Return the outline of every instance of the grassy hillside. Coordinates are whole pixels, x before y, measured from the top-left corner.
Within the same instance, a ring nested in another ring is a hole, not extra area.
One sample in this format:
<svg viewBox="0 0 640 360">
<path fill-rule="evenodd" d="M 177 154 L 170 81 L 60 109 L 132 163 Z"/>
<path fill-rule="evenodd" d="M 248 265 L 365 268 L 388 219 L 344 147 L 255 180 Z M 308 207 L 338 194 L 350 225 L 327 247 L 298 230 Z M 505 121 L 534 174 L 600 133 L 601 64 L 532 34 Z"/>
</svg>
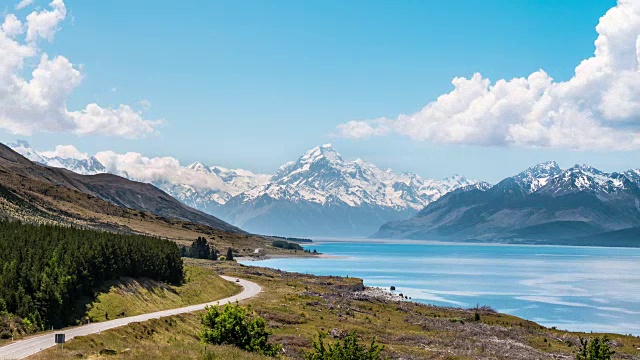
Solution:
<svg viewBox="0 0 640 360">
<path fill-rule="evenodd" d="M 186 266 L 185 271 L 185 283 L 177 286 L 167 284 L 147 279 L 141 279 L 123 278 L 118 281 L 111 282 L 105 286 L 95 300 L 88 304 L 88 310 L 86 316 L 91 322 L 110 320 L 120 317 L 133 316 L 146 313 L 204 303 L 234 295 L 240 292 L 241 288 L 236 284 L 223 280 L 211 269 L 193 266 Z"/>
<path fill-rule="evenodd" d="M 64 224 L 123 233 L 141 234 L 161 237 L 174 240 L 183 245 L 188 245 L 199 236 L 205 236 L 210 243 L 223 250 L 232 247 L 237 255 L 253 256 L 256 248 L 261 248 L 263 254 L 284 254 L 289 252 L 271 246 L 272 239 L 244 233 L 230 233 L 204 225 L 177 219 L 171 219 L 155 215 L 151 213 L 117 206 L 109 202 L 64 186 L 60 186 L 18 175 L 14 173 L 0 171 L 0 218 L 10 219 L 39 224 Z"/>
<path fill-rule="evenodd" d="M 533 322 L 481 308 L 477 311 L 481 320 L 475 321 L 475 309 L 458 309 L 437 307 L 376 297 L 368 292 L 356 291 L 362 288 L 361 279 L 311 276 L 221 262 L 200 262 L 201 265 L 222 273 L 245 278 L 261 284 L 266 291 L 244 303 L 267 320 L 268 328 L 274 332 L 270 340 L 283 344 L 286 359 L 301 359 L 304 350 L 311 347 L 312 340 L 318 331 L 328 331 L 336 338 L 350 330 L 357 330 L 366 343 L 375 338 L 385 346 L 384 354 L 392 359 L 573 359 L 580 337 L 591 337 L 597 335 L 571 332 L 547 328 Z M 205 349 L 195 334 L 201 329 L 197 314 L 186 314 L 179 316 L 137 324 L 74 340 L 67 344 L 65 354 L 57 354 L 50 349 L 32 358 L 37 359 L 108 358 L 97 355 L 101 349 L 108 348 L 119 352 L 108 359 L 150 359 L 205 358 Z M 640 359 L 640 338 L 620 335 L 610 335 L 617 359 Z M 260 358 L 230 348 L 209 346 L 206 350 L 214 353 L 217 359 L 256 359 Z"/>
<path fill-rule="evenodd" d="M 266 360 L 271 358 L 246 352 L 230 346 L 209 346 L 205 348 L 194 334 L 194 329 L 199 329 L 199 320 L 197 316 L 192 314 L 184 314 L 171 317 L 152 320 L 141 323 L 136 323 L 90 336 L 79 337 L 66 344 L 64 352 L 50 349 L 33 356 L 28 359 L 47 360 L 80 359 L 100 360 L 104 359 L 157 360 L 205 359 L 210 360 Z M 100 355 L 100 350 L 108 349 L 117 351 L 117 355 Z"/>
<path fill-rule="evenodd" d="M 77 307 L 87 309 L 76 317 L 85 324 L 88 319 L 92 322 L 97 322 L 130 316 L 209 302 L 234 295 L 240 292 L 240 287 L 219 277 L 214 269 L 190 266 L 185 266 L 185 283 L 178 285 L 171 285 L 145 278 L 141 279 L 124 278 L 106 283 L 98 292 L 96 298 L 82 297 L 77 300 Z M 10 342 L 10 338 L 0 340 L 0 346 Z M 16 334 L 16 340 L 21 338 L 21 334 Z"/>
<path fill-rule="evenodd" d="M 166 238 L 188 245 L 199 236 L 204 236 L 212 244 L 223 251 L 232 246 L 237 256 L 254 256 L 256 248 L 262 249 L 261 254 L 288 254 L 288 252 L 271 246 L 272 239 L 245 233 L 211 216 L 187 207 L 151 185 L 135 182 L 109 174 L 90 176 L 82 176 L 63 169 L 50 168 L 33 163 L 0 143 L 0 219 L 9 219 L 38 224 L 57 224 L 72 225 L 121 233 L 140 234 Z"/>
</svg>

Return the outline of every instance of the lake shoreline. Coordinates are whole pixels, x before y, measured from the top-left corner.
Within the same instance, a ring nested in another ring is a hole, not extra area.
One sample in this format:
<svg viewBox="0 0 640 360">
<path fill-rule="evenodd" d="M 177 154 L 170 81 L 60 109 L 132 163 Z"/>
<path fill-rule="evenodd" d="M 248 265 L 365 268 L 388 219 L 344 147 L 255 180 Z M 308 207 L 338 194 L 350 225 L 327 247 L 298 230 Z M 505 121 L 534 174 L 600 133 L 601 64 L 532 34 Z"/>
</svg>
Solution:
<svg viewBox="0 0 640 360">
<path fill-rule="evenodd" d="M 546 326 L 578 330 L 640 335 L 640 302 L 626 296 L 640 291 L 640 249 L 560 246 L 481 244 L 403 241 L 399 243 L 374 241 L 364 239 L 316 239 L 304 247 L 316 249 L 324 254 L 304 257 L 272 256 L 261 258 L 237 259 L 247 265 L 273 268 L 286 271 L 323 276 L 355 277 L 363 279 L 365 287 L 385 289 L 395 286 L 398 293 L 411 297 L 411 301 L 436 306 L 472 308 L 478 304 L 489 306 L 499 311 L 541 323 Z"/>
</svg>

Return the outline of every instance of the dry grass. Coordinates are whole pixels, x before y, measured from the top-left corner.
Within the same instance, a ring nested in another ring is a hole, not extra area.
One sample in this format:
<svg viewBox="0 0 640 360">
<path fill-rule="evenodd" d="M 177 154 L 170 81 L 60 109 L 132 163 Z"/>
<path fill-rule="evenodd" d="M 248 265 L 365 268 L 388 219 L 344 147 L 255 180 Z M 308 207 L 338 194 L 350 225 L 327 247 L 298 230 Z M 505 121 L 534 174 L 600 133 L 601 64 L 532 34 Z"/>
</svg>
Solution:
<svg viewBox="0 0 640 360">
<path fill-rule="evenodd" d="M 304 351 L 310 348 L 313 339 L 319 331 L 328 331 L 335 337 L 355 329 L 367 343 L 375 338 L 385 346 L 384 355 L 394 359 L 573 359 L 579 337 L 591 337 L 597 334 L 574 333 L 546 328 L 532 322 L 508 315 L 496 313 L 486 309 L 480 311 L 480 321 L 474 321 L 475 310 L 436 307 L 414 303 L 381 299 L 355 291 L 362 287 L 361 280 L 352 278 L 322 277 L 282 272 L 270 269 L 243 266 L 233 263 L 199 261 L 199 265 L 219 272 L 252 280 L 262 285 L 266 291 L 244 303 L 266 320 L 273 333 L 272 341 L 282 343 L 285 351 L 284 358 L 301 359 Z M 79 353 L 88 358 L 104 347 L 130 351 L 109 358 L 125 359 L 136 354 L 149 353 L 151 358 L 164 359 L 203 358 L 203 348 L 196 335 L 200 328 L 197 314 L 188 314 L 134 325 L 71 341 L 68 347 L 70 351 L 58 359 L 71 359 Z M 640 338 L 620 335 L 610 335 L 619 359 L 640 359 Z M 224 352 L 231 350 L 215 348 L 221 359 L 234 358 Z M 41 354 L 37 359 L 54 359 L 52 350 Z M 251 359 L 247 353 L 245 358 Z"/>
<path fill-rule="evenodd" d="M 190 245 L 193 240 L 202 236 L 223 253 L 229 247 L 233 249 L 236 256 L 256 256 L 255 249 L 260 248 L 262 255 L 270 255 L 305 256 L 302 252 L 295 253 L 290 251 L 276 248 L 271 245 L 273 239 L 250 234 L 230 233 L 207 226 L 186 221 L 166 218 L 146 212 L 120 207 L 109 202 L 67 187 L 55 185 L 9 172 L 4 172 L 0 170 L 0 216 L 32 223 L 49 223 L 73 225 L 103 230 L 148 235 L 169 239 L 183 245 Z"/>
<path fill-rule="evenodd" d="M 172 317 L 147 321 L 104 332 L 100 334 L 76 338 L 66 344 L 64 352 L 50 349 L 29 358 L 31 359 L 48 360 L 77 359 L 96 359 L 169 360 L 188 359 L 263 360 L 269 358 L 249 353 L 230 346 L 203 346 L 194 332 L 199 328 L 199 319 L 191 313 Z M 116 350 L 117 355 L 99 355 L 102 349 Z"/>
<path fill-rule="evenodd" d="M 175 308 L 204 303 L 231 296 L 240 292 L 241 288 L 235 284 L 224 280 L 210 269 L 188 265 L 185 269 L 186 275 L 186 283 L 179 286 L 174 286 L 146 279 L 134 279 L 126 278 L 108 285 L 104 289 L 88 307 L 87 317 L 92 322 L 110 320 L 115 318 L 131 316 Z"/>
</svg>

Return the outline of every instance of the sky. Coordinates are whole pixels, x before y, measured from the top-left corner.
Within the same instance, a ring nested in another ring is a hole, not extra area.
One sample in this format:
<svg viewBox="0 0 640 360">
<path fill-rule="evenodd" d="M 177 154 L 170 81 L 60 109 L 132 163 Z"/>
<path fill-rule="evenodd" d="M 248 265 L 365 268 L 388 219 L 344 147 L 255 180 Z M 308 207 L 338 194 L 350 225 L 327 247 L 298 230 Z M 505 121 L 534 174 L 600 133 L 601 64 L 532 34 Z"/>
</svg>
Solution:
<svg viewBox="0 0 640 360">
<path fill-rule="evenodd" d="M 0 0 L 3 15 L 0 36 L 0 142 L 26 139 L 38 150 L 51 150 L 57 145 L 72 145 L 88 154 L 109 150 L 119 153 L 136 152 L 148 157 L 173 157 L 185 166 L 193 161 L 269 173 L 315 146 L 329 142 L 347 159 L 360 158 L 399 172 L 413 172 L 428 178 L 442 178 L 456 173 L 493 183 L 542 161 L 557 160 L 563 168 L 584 162 L 610 172 L 640 167 L 640 78 L 638 74 L 640 11 L 637 1 L 584 0 L 334 1 L 159 1 Z"/>
</svg>

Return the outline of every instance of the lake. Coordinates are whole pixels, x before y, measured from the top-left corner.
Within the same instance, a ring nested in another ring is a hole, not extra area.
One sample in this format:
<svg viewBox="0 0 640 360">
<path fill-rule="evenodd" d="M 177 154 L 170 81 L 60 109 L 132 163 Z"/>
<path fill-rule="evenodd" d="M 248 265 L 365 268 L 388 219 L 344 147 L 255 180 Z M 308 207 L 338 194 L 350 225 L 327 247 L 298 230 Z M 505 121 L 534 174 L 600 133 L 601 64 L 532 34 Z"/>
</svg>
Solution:
<svg viewBox="0 0 640 360">
<path fill-rule="evenodd" d="M 337 257 L 315 258 L 279 258 L 260 261 L 242 261 L 247 265 L 263 266 L 282 270 L 320 275 L 352 276 L 364 279 L 364 285 L 387 288 L 396 286 L 396 292 L 410 296 L 414 301 L 443 306 L 470 308 L 478 305 L 488 305 L 498 311 L 531 320 L 549 327 L 578 331 L 609 332 L 640 335 L 640 249 L 622 248 L 466 244 L 439 243 L 414 241 L 330 240 L 317 239 L 305 248 Z"/>
</svg>

